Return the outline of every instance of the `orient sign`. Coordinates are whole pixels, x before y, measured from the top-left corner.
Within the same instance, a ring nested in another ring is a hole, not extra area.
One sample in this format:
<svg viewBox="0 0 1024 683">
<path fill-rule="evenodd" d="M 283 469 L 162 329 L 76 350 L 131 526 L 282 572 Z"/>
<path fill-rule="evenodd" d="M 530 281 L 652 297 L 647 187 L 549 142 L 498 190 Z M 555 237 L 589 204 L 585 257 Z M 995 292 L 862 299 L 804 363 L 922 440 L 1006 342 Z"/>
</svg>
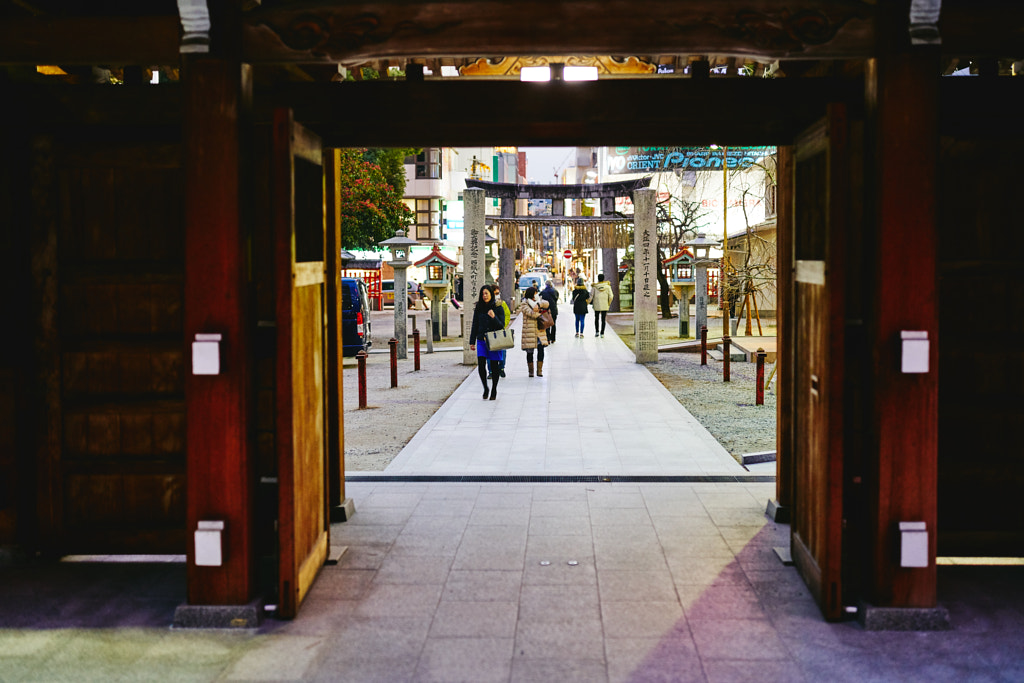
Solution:
<svg viewBox="0 0 1024 683">
<path fill-rule="evenodd" d="M 606 172 L 612 175 L 619 174 L 661 172 L 674 170 L 721 171 L 723 163 L 722 150 L 696 147 L 608 147 L 607 152 Z M 775 153 L 775 147 L 729 147 L 725 161 L 728 168 L 748 168 L 761 162 L 762 159 Z"/>
</svg>

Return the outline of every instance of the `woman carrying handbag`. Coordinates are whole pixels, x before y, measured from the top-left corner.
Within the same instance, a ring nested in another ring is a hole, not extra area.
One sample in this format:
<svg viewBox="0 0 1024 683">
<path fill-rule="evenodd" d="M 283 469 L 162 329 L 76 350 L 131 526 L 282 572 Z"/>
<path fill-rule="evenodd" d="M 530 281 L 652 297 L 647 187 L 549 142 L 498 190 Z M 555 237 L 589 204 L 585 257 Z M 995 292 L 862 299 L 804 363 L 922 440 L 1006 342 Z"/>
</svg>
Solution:
<svg viewBox="0 0 1024 683">
<path fill-rule="evenodd" d="M 548 344 L 546 336 L 538 326 L 538 321 L 543 311 L 548 308 L 548 303 L 544 300 L 537 301 L 537 289 L 531 286 L 526 290 L 520 310 L 523 315 L 521 342 L 521 348 L 526 352 L 529 377 L 534 377 L 534 364 L 533 360 L 534 350 L 537 349 L 537 377 L 543 377 L 544 353 L 544 347 Z"/>
<path fill-rule="evenodd" d="M 497 387 L 500 379 L 500 372 L 499 363 L 502 357 L 502 351 L 498 350 L 492 351 L 488 348 L 485 337 L 487 332 L 503 329 L 506 323 L 503 309 L 495 305 L 494 289 L 489 285 L 483 285 L 480 290 L 474 309 L 470 337 L 470 345 L 476 344 L 478 363 L 478 373 L 484 388 L 483 399 L 495 400 Z M 492 383 L 488 388 L 488 368 L 490 372 Z"/>
</svg>

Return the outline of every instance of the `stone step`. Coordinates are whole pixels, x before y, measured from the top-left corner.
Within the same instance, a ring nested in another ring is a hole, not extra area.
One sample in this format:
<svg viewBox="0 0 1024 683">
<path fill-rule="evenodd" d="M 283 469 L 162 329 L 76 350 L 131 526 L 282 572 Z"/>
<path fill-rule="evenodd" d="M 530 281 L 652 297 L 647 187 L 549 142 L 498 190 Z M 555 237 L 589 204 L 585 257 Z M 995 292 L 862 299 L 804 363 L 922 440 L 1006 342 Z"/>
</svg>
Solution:
<svg viewBox="0 0 1024 683">
<path fill-rule="evenodd" d="M 732 362 L 747 362 L 747 356 L 744 351 L 731 346 L 730 349 L 730 357 Z M 708 351 L 709 357 L 717 361 L 722 361 L 724 357 L 724 354 L 720 346 Z"/>
</svg>

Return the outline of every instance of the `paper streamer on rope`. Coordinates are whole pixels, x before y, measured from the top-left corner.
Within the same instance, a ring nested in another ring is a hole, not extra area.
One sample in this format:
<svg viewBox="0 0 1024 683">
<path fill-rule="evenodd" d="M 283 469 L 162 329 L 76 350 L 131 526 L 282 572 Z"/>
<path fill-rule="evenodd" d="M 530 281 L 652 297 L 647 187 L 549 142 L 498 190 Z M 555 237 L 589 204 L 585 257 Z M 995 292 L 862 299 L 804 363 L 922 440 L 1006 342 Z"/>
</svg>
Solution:
<svg viewBox="0 0 1024 683">
<path fill-rule="evenodd" d="M 632 242 L 632 217 L 599 218 L 585 217 L 543 216 L 545 217 L 518 217 L 508 218 L 488 217 L 487 222 L 496 229 L 500 247 L 505 248 L 515 248 L 519 246 L 519 236 L 522 231 L 524 248 L 538 250 L 543 248 L 543 226 L 565 226 L 569 231 L 570 242 L 575 249 L 619 248 L 625 250 Z"/>
</svg>

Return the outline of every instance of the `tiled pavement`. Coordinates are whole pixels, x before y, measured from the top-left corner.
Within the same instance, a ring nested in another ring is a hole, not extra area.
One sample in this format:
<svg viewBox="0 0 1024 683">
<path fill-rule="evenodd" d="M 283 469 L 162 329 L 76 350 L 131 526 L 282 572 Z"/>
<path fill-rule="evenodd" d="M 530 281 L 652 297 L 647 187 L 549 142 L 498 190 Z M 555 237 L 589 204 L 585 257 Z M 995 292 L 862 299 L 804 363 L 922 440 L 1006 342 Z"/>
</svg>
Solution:
<svg viewBox="0 0 1024 683">
<path fill-rule="evenodd" d="M 794 569 L 781 565 L 771 548 L 785 543 L 788 530 L 767 520 L 762 512 L 772 484 L 650 483 L 533 484 L 359 483 L 349 486 L 358 511 L 351 521 L 331 527 L 335 541 L 349 545 L 339 565 L 324 568 L 297 619 L 287 622 L 270 619 L 257 631 L 186 631 L 167 629 L 174 607 L 183 597 L 183 566 L 56 565 L 37 576 L 28 571 L 0 573 L 0 681 L 230 681 L 251 680 L 404 681 L 998 681 L 1024 681 L 1024 583 L 1021 568 L 940 567 L 940 600 L 951 611 L 953 630 L 942 632 L 864 632 L 855 622 L 825 623 Z"/>
<path fill-rule="evenodd" d="M 346 487 L 357 509 L 350 522 L 332 525 L 332 542 L 348 547 L 339 564 L 323 568 L 295 621 L 268 620 L 254 631 L 170 630 L 174 608 L 184 600 L 184 565 L 34 564 L 0 570 L 0 681 L 555 681 L 809 681 L 1023 681 L 1024 671 L 1024 568 L 939 567 L 939 602 L 950 610 L 953 630 L 942 632 L 865 632 L 855 622 L 825 623 L 794 567 L 783 566 L 772 548 L 788 544 L 788 530 L 763 515 L 774 483 L 700 481 L 699 477 L 745 472 L 676 411 L 678 404 L 611 338 L 563 339 L 554 346 L 543 380 L 511 376 L 499 386 L 499 401 L 482 402 L 472 376 L 389 470 L 414 481 L 352 481 Z M 676 474 L 699 479 L 685 482 L 465 483 L 415 481 L 416 476 L 460 473 L 503 474 Z M 642 436 L 665 420 L 684 426 L 645 443 Z M 489 433 L 513 443 L 506 450 L 481 448 Z"/>
</svg>

